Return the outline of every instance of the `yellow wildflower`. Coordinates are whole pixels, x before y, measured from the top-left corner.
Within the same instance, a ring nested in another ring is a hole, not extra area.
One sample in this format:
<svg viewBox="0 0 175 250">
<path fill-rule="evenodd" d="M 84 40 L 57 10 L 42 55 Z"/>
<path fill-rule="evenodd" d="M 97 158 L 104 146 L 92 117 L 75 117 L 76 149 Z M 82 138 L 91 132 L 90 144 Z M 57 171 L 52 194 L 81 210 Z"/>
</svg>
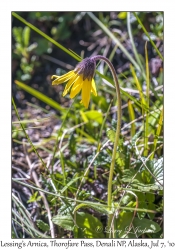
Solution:
<svg viewBox="0 0 175 250">
<path fill-rule="evenodd" d="M 95 71 L 96 64 L 94 59 L 89 58 L 85 58 L 87 59 L 82 60 L 76 67 L 75 69 L 61 76 L 54 75 L 50 78 L 54 81 L 52 81 L 52 85 L 56 85 L 61 84 L 65 82 L 67 82 L 66 86 L 63 93 L 64 97 L 69 91 L 71 88 L 70 97 L 70 98 L 74 98 L 81 90 L 82 101 L 80 102 L 88 109 L 90 98 L 91 91 L 96 97 L 97 95 L 96 88 L 94 79 L 93 79 Z"/>
</svg>

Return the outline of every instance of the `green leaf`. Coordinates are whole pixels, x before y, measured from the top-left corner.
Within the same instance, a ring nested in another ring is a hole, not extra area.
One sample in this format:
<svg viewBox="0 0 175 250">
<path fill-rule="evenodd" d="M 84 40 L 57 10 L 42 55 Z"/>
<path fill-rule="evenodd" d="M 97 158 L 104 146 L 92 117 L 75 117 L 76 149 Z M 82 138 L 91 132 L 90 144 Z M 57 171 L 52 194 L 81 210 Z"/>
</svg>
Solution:
<svg viewBox="0 0 175 250">
<path fill-rule="evenodd" d="M 123 173 L 123 176 L 122 181 L 125 182 L 138 183 L 142 183 L 142 179 L 141 174 L 136 171 L 133 169 L 125 169 Z"/>
<path fill-rule="evenodd" d="M 122 197 L 121 202 L 121 206 L 124 205 L 128 204 L 133 198 L 133 195 L 129 194 L 131 193 L 127 193 Z"/>
<path fill-rule="evenodd" d="M 152 190 L 159 190 L 163 188 L 158 184 L 157 183 L 152 176 L 147 170 L 143 170 L 142 172 L 139 172 L 133 169 L 125 169 L 123 174 L 122 181 L 128 183 L 130 183 L 131 182 L 131 186 L 135 187 L 133 188 L 138 188 L 140 190 L 144 191 L 144 192 Z M 132 182 L 130 181 L 132 180 Z M 152 172 L 153 174 L 153 171 Z"/>
<path fill-rule="evenodd" d="M 135 192 L 136 196 L 137 194 L 138 200 L 138 208 L 141 209 L 147 209 L 147 205 L 145 195 L 145 193 L 139 192 Z M 139 219 L 140 217 L 140 219 L 145 217 L 146 213 L 145 211 L 139 211 L 137 212 Z"/>
<path fill-rule="evenodd" d="M 58 225 L 66 230 L 68 230 L 73 231 L 74 225 L 73 219 L 71 215 L 70 214 L 68 215 L 61 215 L 59 214 L 55 216 L 52 219 L 53 223 L 57 225 Z"/>
<path fill-rule="evenodd" d="M 160 226 L 155 222 L 151 220 L 147 219 L 144 218 L 140 220 L 139 218 L 134 218 L 133 224 L 135 228 L 135 230 L 138 229 L 137 237 L 138 236 L 139 236 L 145 233 L 155 233 L 161 230 Z"/>
<path fill-rule="evenodd" d="M 128 228 L 132 220 L 133 216 L 133 212 L 131 212 L 121 211 L 116 221 L 116 238 L 123 238 L 123 237 L 126 233 L 127 232 L 127 228 Z"/>
<path fill-rule="evenodd" d="M 155 195 L 152 193 L 146 193 L 145 196 L 146 194 L 146 198 L 149 203 L 151 203 L 155 201 Z"/>
<path fill-rule="evenodd" d="M 99 155 L 97 156 L 93 162 L 93 165 L 96 166 L 105 166 L 110 164 L 111 162 L 111 156 L 105 151 L 101 151 Z M 88 163 L 89 163 L 91 162 L 95 155 L 94 153 L 92 156 L 91 154 L 88 158 Z"/>
<path fill-rule="evenodd" d="M 98 233 L 98 228 L 103 228 L 103 226 L 101 222 L 96 218 L 88 213 L 80 212 L 81 213 L 76 213 L 76 226 L 73 217 L 70 215 L 63 216 L 61 215 L 57 215 L 52 218 L 53 223 L 58 225 L 63 228 L 67 230 L 70 230 L 76 232 L 77 237 L 84 238 L 104 238 L 104 234 L 101 232 Z"/>
<path fill-rule="evenodd" d="M 115 136 L 116 132 L 111 129 L 108 129 L 107 132 L 107 137 L 108 137 L 110 141 L 114 143 L 115 139 Z"/>
<path fill-rule="evenodd" d="M 23 39 L 24 47 L 28 47 L 29 46 L 30 32 L 30 28 L 26 26 L 23 30 Z"/>
<path fill-rule="evenodd" d="M 38 55 L 42 55 L 42 54 L 47 52 L 49 46 L 49 42 L 47 40 L 40 38 L 36 38 L 35 41 L 37 44 L 36 50 L 35 51 Z"/>
<path fill-rule="evenodd" d="M 36 202 L 36 201 L 39 201 L 41 199 L 41 196 L 38 196 L 38 191 L 36 191 L 35 193 L 30 196 L 29 200 L 27 201 L 27 203 Z M 38 196 L 38 197 L 37 196 Z"/>
<path fill-rule="evenodd" d="M 147 162 L 147 166 L 152 173 L 156 178 L 156 179 L 158 179 L 153 182 L 158 185 L 159 187 L 161 182 L 163 185 L 163 157 L 161 157 L 158 159 L 148 160 Z"/>
<path fill-rule="evenodd" d="M 117 228 L 116 232 L 117 234 L 117 238 L 137 238 L 146 233 L 155 233 L 160 231 L 161 229 L 159 225 L 155 222 L 149 219 L 145 219 L 145 218 L 140 219 L 135 217 L 133 221 L 133 227 L 130 227 L 133 217 L 133 212 L 129 212 L 123 211 L 119 214 L 119 216 L 116 223 L 117 224 Z"/>
<path fill-rule="evenodd" d="M 37 220 L 36 223 L 38 227 L 39 228 L 44 232 L 48 231 L 50 229 L 49 225 L 45 223 L 41 220 Z"/>
<path fill-rule="evenodd" d="M 13 34 L 14 38 L 17 43 L 22 44 L 22 27 L 14 27 L 13 30 Z"/>
<path fill-rule="evenodd" d="M 84 112 L 84 113 L 89 120 L 92 120 L 98 122 L 100 124 L 102 124 L 103 120 L 103 118 L 102 113 L 98 111 L 93 110 L 91 111 Z"/>
<path fill-rule="evenodd" d="M 121 152 L 117 151 L 116 156 L 116 161 L 118 165 L 120 168 L 120 169 L 124 169 L 123 168 L 125 165 L 125 154 L 124 154 Z"/>
<path fill-rule="evenodd" d="M 97 231 L 97 228 L 103 228 L 103 226 L 101 222 L 98 219 L 91 215 L 90 214 L 81 212 L 82 213 L 77 213 L 77 224 L 79 227 L 79 229 L 81 232 L 83 228 L 83 232 L 84 238 L 104 238 L 104 236 L 103 232 L 101 232 Z"/>
<path fill-rule="evenodd" d="M 148 203 L 147 207 L 149 211 L 150 210 L 156 210 L 156 207 L 154 203 Z M 148 217 L 152 220 L 154 219 L 155 215 L 156 214 L 152 213 L 147 212 Z"/>
<path fill-rule="evenodd" d="M 62 216 L 60 215 L 65 216 L 70 215 L 70 212 L 71 214 L 74 208 L 74 204 L 75 206 L 74 202 L 72 203 L 71 201 L 71 203 L 66 200 L 64 200 L 64 204 L 63 202 L 59 209 L 59 215 Z"/>
<path fill-rule="evenodd" d="M 141 174 L 143 182 L 142 180 L 142 183 L 149 184 L 154 184 L 155 182 L 153 176 L 147 171 L 149 170 L 143 170 Z"/>
</svg>

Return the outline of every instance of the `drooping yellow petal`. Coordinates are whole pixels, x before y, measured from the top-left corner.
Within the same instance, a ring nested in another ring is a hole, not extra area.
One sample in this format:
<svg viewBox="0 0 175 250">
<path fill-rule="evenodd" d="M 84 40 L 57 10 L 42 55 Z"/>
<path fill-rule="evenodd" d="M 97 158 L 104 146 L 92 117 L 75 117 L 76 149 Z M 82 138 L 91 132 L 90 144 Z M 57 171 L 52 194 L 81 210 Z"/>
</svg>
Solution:
<svg viewBox="0 0 175 250">
<path fill-rule="evenodd" d="M 75 82 L 71 90 L 70 97 L 70 98 L 74 98 L 80 91 L 82 89 L 83 81 L 82 77 L 79 77 Z"/>
<path fill-rule="evenodd" d="M 94 79 L 92 79 L 92 88 L 91 89 L 94 95 L 97 96 L 96 85 Z"/>
<path fill-rule="evenodd" d="M 51 78 L 52 80 L 52 85 L 56 85 L 64 83 L 67 83 L 63 92 L 63 96 L 65 96 L 70 90 L 70 98 L 74 98 L 82 89 L 82 100 L 81 102 L 87 109 L 89 105 L 91 92 L 96 96 L 97 96 L 96 84 L 93 78 L 95 70 L 95 63 L 93 59 L 89 58 L 87 58 L 78 64 L 74 70 L 70 71 L 62 76 L 53 75 Z M 92 80 L 87 80 L 90 79 Z"/>
<path fill-rule="evenodd" d="M 90 81 L 87 79 L 85 79 L 84 83 L 83 81 L 82 90 L 82 102 L 86 108 L 88 108 L 90 99 L 90 96 L 92 84 L 91 79 Z"/>
<path fill-rule="evenodd" d="M 79 76 L 76 75 L 74 76 L 70 79 L 66 85 L 65 90 L 64 88 L 63 96 L 65 96 L 68 92 L 73 84 L 77 79 Z"/>
<path fill-rule="evenodd" d="M 56 85 L 61 84 L 67 81 L 76 74 L 75 73 L 74 71 L 69 71 L 68 73 L 64 74 L 64 75 L 57 78 L 52 82 L 52 85 Z"/>
</svg>

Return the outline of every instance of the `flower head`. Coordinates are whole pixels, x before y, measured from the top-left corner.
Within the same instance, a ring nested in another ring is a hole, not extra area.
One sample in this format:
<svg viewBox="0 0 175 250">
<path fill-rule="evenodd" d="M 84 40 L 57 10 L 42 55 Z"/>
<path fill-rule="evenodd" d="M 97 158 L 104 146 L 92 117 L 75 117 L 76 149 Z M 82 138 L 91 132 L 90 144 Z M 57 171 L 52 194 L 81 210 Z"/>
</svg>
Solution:
<svg viewBox="0 0 175 250">
<path fill-rule="evenodd" d="M 81 101 L 86 108 L 88 108 L 90 97 L 91 91 L 96 97 L 97 95 L 96 88 L 94 79 L 93 79 L 95 71 L 96 63 L 94 62 L 96 61 L 91 58 L 86 58 L 79 63 L 78 64 L 75 69 L 67 73 L 62 76 L 53 75 L 50 79 L 56 79 L 52 81 L 52 85 L 56 85 L 61 84 L 65 82 L 67 82 L 66 86 L 63 93 L 64 97 L 69 91 L 71 88 L 70 97 L 70 98 L 74 98 L 81 90 L 82 101 Z"/>
</svg>

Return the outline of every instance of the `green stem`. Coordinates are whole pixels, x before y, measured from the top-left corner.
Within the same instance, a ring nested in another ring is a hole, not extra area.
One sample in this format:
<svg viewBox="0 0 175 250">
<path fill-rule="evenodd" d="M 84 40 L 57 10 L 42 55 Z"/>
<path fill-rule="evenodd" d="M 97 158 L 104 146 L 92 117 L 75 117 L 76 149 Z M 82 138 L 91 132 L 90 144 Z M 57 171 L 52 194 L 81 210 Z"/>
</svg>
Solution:
<svg viewBox="0 0 175 250">
<path fill-rule="evenodd" d="M 120 89 L 117 76 L 113 65 L 106 57 L 99 55 L 93 57 L 94 60 L 101 60 L 105 61 L 108 65 L 110 69 L 115 83 L 117 99 L 118 104 L 117 113 L 117 124 L 115 138 L 112 156 L 112 159 L 110 169 L 108 184 L 108 195 L 107 202 L 109 211 L 110 211 L 108 219 L 108 229 L 111 228 L 112 228 L 112 222 L 114 214 L 112 212 L 112 184 L 114 168 L 115 167 L 116 153 L 119 140 L 121 125 L 122 112 L 121 107 L 121 102 Z M 109 236 L 110 238 L 110 233 Z M 110 229 L 109 231 L 111 231 Z"/>
</svg>

